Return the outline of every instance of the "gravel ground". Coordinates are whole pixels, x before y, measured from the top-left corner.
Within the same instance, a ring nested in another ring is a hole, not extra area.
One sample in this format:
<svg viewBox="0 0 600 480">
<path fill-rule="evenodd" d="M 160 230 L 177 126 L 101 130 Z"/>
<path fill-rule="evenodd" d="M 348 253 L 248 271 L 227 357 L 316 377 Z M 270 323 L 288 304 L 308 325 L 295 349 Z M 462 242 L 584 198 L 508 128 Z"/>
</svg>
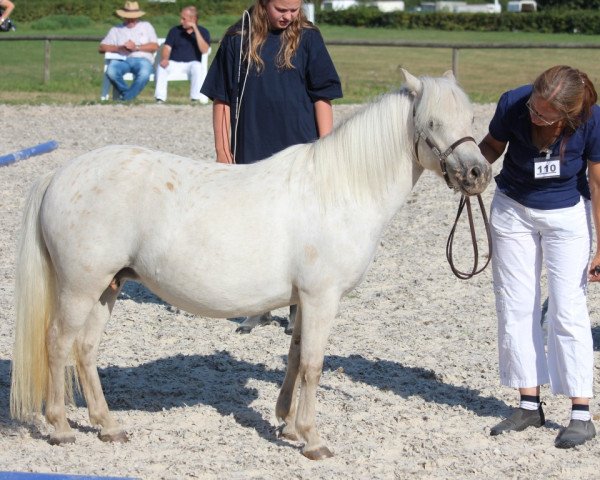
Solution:
<svg viewBox="0 0 600 480">
<path fill-rule="evenodd" d="M 61 146 L 53 152 L 0 168 L 0 208 L 3 216 L 0 232 L 0 470 L 139 477 L 145 479 L 243 479 L 545 478 L 597 478 L 600 465 L 597 439 L 575 450 L 558 450 L 552 445 L 559 428 L 569 417 L 568 399 L 550 396 L 547 387 L 542 391 L 548 420 L 547 427 L 498 437 L 489 436 L 489 428 L 509 413 L 516 400 L 515 392 L 499 385 L 497 370 L 496 326 L 490 268 L 471 281 L 456 280 L 444 259 L 445 244 L 459 199 L 433 174 L 425 174 L 386 232 L 374 262 L 362 285 L 344 299 L 326 351 L 324 371 L 318 391 L 317 420 L 321 434 L 336 456 L 323 462 L 312 462 L 300 455 L 300 445 L 276 438 L 274 406 L 283 377 L 289 339 L 277 325 L 260 328 L 245 336 L 235 334 L 236 322 L 197 317 L 171 307 L 140 285 L 128 283 L 119 299 L 101 345 L 99 368 L 108 403 L 132 439 L 127 444 L 108 444 L 100 442 L 81 403 L 67 412 L 76 432 L 75 444 L 57 447 L 47 444 L 48 427 L 42 417 L 31 427 L 10 420 L 8 406 L 14 317 L 13 296 L 15 246 L 24 198 L 31 183 L 42 173 L 55 169 L 74 156 L 107 144 L 136 144 L 204 160 L 214 158 L 210 106 L 0 106 L 0 155 L 54 139 Z M 592 285 L 589 294 L 597 361 L 600 338 L 598 285 Z M 475 137 L 483 138 L 495 106 L 476 105 Z M 354 106 L 335 106 L 337 120 L 353 112 Z M 467 237 L 460 234 L 456 245 L 466 245 Z M 493 186 L 483 194 L 488 206 Z M 592 411 L 599 412 L 597 399 L 592 400 Z"/>
</svg>

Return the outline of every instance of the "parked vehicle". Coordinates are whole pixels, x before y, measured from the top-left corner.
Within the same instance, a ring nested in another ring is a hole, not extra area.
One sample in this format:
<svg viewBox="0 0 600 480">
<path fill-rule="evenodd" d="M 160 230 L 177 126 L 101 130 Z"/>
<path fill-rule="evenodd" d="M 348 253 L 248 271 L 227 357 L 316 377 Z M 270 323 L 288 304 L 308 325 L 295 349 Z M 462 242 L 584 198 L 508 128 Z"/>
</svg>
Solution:
<svg viewBox="0 0 600 480">
<path fill-rule="evenodd" d="M 509 1 L 507 5 L 507 12 L 533 12 L 537 11 L 537 2 L 534 0 L 520 0 L 518 1 Z"/>
<path fill-rule="evenodd" d="M 381 12 L 404 11 L 405 5 L 403 0 L 380 0 L 363 3 L 356 0 L 323 0 L 320 7 L 324 10 L 344 10 L 352 7 L 365 6 L 372 6 L 377 7 Z"/>
</svg>

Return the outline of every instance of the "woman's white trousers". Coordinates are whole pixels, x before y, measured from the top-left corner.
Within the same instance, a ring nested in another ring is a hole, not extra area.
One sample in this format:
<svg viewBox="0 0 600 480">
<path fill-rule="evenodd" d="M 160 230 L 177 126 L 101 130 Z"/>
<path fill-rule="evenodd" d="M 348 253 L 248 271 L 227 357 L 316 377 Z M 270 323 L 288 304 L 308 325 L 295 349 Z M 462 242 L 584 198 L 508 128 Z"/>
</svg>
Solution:
<svg viewBox="0 0 600 480">
<path fill-rule="evenodd" d="M 498 341 L 500 378 L 503 385 L 519 388 L 533 387 L 550 382 L 552 392 L 570 397 L 592 397 L 593 375 L 593 344 L 586 300 L 587 272 L 591 246 L 591 227 L 589 202 L 583 200 L 573 207 L 551 210 L 542 210 L 525 207 L 497 190 L 494 196 L 490 213 L 493 242 L 493 274 L 498 322 Z M 547 353 L 544 347 L 544 334 L 541 324 L 541 285 L 542 265 L 546 268 L 549 301 L 547 315 L 548 326 Z"/>
</svg>

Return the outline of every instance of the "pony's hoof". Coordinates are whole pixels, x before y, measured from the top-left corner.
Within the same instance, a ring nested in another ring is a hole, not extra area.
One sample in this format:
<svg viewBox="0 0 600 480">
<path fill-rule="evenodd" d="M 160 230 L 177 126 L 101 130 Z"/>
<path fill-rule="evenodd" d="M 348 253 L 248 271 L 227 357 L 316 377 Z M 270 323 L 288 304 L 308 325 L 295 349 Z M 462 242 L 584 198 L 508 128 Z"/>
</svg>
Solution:
<svg viewBox="0 0 600 480">
<path fill-rule="evenodd" d="M 288 335 L 292 335 L 293 333 L 293 325 L 292 327 L 286 326 L 284 332 L 284 333 Z"/>
<path fill-rule="evenodd" d="M 125 443 L 129 441 L 129 438 L 125 432 L 121 430 L 110 433 L 101 431 L 98 435 L 99 439 L 105 442 L 121 443 Z"/>
<path fill-rule="evenodd" d="M 313 450 L 303 450 L 303 455 L 311 460 L 321 460 L 333 457 L 333 453 L 325 446 L 323 446 Z"/>
<path fill-rule="evenodd" d="M 57 445 L 70 444 L 75 443 L 75 435 L 71 433 L 67 434 L 54 434 L 50 435 L 50 437 L 48 441 L 50 445 Z"/>
<path fill-rule="evenodd" d="M 252 332 L 253 327 L 245 326 L 240 326 L 234 331 L 237 333 L 244 334 L 248 334 Z"/>
</svg>

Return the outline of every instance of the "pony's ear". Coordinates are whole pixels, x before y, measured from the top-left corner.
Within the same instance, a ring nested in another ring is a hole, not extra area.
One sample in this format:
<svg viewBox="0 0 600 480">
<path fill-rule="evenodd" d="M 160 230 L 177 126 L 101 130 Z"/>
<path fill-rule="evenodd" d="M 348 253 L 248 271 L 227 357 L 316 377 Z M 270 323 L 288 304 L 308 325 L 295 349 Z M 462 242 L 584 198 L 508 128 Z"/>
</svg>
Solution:
<svg viewBox="0 0 600 480">
<path fill-rule="evenodd" d="M 448 71 L 444 72 L 443 77 L 447 78 L 451 80 L 456 81 L 455 77 L 452 71 L 453 70 L 446 70 Z"/>
<path fill-rule="evenodd" d="M 416 77 L 411 74 L 406 70 L 402 68 L 402 71 L 406 81 L 406 86 L 410 92 L 412 96 L 416 96 L 420 94 L 422 89 L 422 82 Z"/>
</svg>

